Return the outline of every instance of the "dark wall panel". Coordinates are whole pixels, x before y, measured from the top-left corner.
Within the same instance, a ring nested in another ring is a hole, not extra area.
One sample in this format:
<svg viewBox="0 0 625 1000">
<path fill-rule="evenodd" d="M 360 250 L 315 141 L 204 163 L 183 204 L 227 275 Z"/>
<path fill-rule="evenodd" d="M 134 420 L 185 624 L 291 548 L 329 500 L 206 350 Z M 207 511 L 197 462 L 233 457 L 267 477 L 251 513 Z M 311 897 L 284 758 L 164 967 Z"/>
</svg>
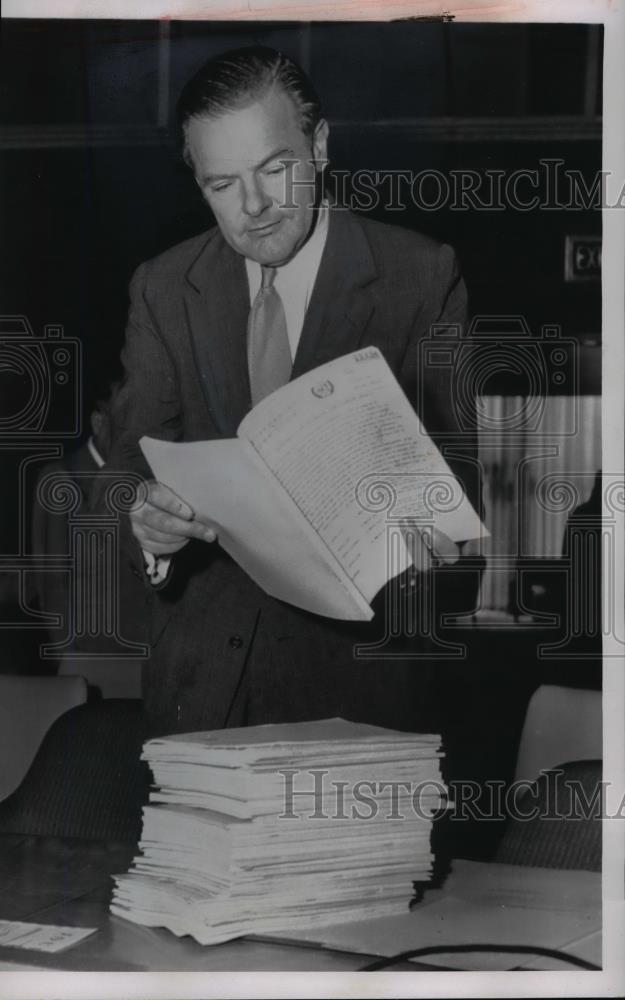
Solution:
<svg viewBox="0 0 625 1000">
<path fill-rule="evenodd" d="M 209 226 L 212 220 L 174 144 L 174 128 L 158 130 L 159 91 L 169 119 L 181 85 L 208 56 L 232 46 L 257 42 L 281 47 L 309 67 L 323 99 L 331 126 L 330 167 L 339 178 L 357 171 L 439 171 L 443 181 L 453 183 L 453 171 L 540 170 L 541 158 L 562 159 L 561 171 L 580 170 L 589 183 L 600 166 L 600 141 L 594 137 L 571 142 L 558 137 L 557 127 L 540 140 L 528 137 L 525 114 L 576 113 L 583 122 L 583 96 L 576 83 L 584 74 L 589 35 L 586 26 L 392 24 L 335 25 L 170 23 L 168 48 L 158 47 L 164 28 L 156 22 L 8 22 L 3 33 L 3 64 L 0 96 L 6 127 L 25 127 L 31 136 L 6 143 L 1 158 L 3 227 L 1 311 L 26 313 L 38 330 L 45 322 L 59 322 L 84 342 L 87 397 L 113 374 L 123 333 L 128 279 L 140 261 Z M 389 203 L 389 179 L 378 184 L 379 202 L 369 209 L 373 216 L 424 231 L 457 247 L 475 312 L 522 313 L 533 331 L 546 322 L 561 324 L 566 335 L 600 335 L 600 285 L 564 283 L 564 239 L 567 234 L 600 233 L 600 213 L 596 210 L 483 211 L 446 200 L 434 210 L 418 204 L 405 188 L 401 210 Z M 425 132 L 422 124 L 453 113 L 460 128 L 466 116 L 504 116 L 519 123 L 504 142 L 498 134 L 499 118 L 479 141 L 451 137 L 442 129 Z M 164 51 L 170 71 L 158 81 Z M 71 127 L 85 126 L 85 137 L 72 138 Z M 424 198 L 434 198 L 433 180 L 422 189 Z M 70 130 L 69 135 L 55 138 L 54 128 Z M 569 64 L 577 62 L 574 80 Z"/>
</svg>

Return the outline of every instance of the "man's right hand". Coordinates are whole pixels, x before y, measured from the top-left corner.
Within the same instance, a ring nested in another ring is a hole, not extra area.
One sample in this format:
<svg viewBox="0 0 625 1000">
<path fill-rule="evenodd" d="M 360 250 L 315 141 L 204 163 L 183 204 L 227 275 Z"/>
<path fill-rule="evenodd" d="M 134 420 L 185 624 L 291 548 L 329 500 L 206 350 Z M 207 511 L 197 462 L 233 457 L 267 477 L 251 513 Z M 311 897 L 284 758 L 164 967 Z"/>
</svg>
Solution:
<svg viewBox="0 0 625 1000">
<path fill-rule="evenodd" d="M 216 533 L 214 529 L 195 520 L 194 511 L 167 486 L 156 481 L 151 481 L 146 484 L 147 493 L 143 502 L 130 513 L 130 518 L 133 532 L 142 549 L 156 556 L 169 556 L 180 550 L 194 537 L 210 543 L 216 540 Z"/>
</svg>

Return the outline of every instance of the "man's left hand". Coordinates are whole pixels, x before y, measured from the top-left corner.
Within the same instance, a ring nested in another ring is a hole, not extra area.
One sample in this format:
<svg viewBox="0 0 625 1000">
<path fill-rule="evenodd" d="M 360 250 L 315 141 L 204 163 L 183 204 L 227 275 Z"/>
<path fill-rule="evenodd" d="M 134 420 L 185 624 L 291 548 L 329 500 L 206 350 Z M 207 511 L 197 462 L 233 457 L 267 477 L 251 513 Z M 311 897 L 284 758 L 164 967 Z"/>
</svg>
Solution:
<svg viewBox="0 0 625 1000">
<path fill-rule="evenodd" d="M 419 572 L 429 572 L 434 566 L 446 564 L 454 564 L 461 554 L 458 545 L 439 529 L 428 527 L 422 531 L 411 525 L 409 529 L 404 531 L 404 538 L 407 544 L 415 569 Z"/>
<path fill-rule="evenodd" d="M 481 539 L 472 539 L 464 542 L 456 543 L 443 532 L 436 528 L 429 527 L 421 531 L 414 525 L 410 525 L 404 532 L 404 537 L 417 572 L 426 572 L 439 565 L 453 565 L 461 555 L 469 558 L 481 555 Z"/>
</svg>

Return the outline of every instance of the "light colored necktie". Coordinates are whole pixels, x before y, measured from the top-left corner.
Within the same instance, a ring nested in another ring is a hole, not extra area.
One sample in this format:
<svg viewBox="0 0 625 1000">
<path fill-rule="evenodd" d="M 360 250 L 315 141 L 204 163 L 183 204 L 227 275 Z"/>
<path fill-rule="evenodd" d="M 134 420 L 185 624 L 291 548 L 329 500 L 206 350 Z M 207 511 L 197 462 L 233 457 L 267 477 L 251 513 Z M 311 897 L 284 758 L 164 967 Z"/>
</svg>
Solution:
<svg viewBox="0 0 625 1000">
<path fill-rule="evenodd" d="M 248 362 L 252 402 L 254 406 L 266 396 L 289 381 L 292 368 L 292 362 L 284 308 L 281 298 L 274 285 L 277 268 L 262 266 L 261 271 L 261 286 L 251 307 L 248 323 L 247 340 Z"/>
</svg>

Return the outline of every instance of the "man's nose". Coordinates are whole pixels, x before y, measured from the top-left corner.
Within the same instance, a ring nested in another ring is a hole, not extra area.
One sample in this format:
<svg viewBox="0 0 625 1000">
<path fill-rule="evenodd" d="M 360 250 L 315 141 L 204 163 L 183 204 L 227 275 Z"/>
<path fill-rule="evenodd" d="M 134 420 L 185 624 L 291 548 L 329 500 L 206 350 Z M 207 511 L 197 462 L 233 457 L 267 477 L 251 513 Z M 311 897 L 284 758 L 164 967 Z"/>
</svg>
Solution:
<svg viewBox="0 0 625 1000">
<path fill-rule="evenodd" d="M 243 211 L 248 215 L 252 217 L 258 217 L 272 201 L 256 178 L 254 178 L 244 183 L 243 196 Z"/>
</svg>

